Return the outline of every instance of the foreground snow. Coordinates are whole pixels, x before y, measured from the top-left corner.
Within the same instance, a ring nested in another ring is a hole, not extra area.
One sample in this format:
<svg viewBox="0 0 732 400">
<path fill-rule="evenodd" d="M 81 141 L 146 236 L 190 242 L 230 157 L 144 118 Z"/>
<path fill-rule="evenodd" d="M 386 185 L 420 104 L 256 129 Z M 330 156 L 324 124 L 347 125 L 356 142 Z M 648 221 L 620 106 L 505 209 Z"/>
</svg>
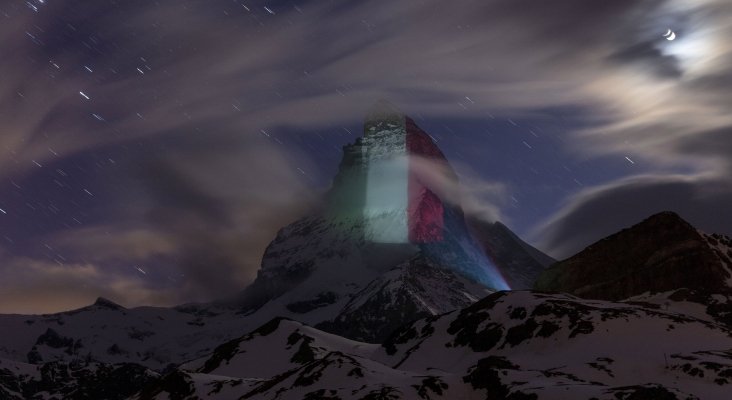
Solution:
<svg viewBox="0 0 732 400">
<path fill-rule="evenodd" d="M 419 320 L 402 328 L 381 346 L 347 340 L 289 320 L 275 319 L 252 333 L 220 346 L 209 356 L 186 364 L 139 395 L 135 399 L 200 398 L 303 399 L 561 399 L 575 398 L 590 399 L 660 398 L 725 399 L 732 387 L 732 332 L 719 324 L 674 312 L 634 304 L 583 300 L 571 296 L 528 292 L 498 292 L 463 310 Z"/>
</svg>

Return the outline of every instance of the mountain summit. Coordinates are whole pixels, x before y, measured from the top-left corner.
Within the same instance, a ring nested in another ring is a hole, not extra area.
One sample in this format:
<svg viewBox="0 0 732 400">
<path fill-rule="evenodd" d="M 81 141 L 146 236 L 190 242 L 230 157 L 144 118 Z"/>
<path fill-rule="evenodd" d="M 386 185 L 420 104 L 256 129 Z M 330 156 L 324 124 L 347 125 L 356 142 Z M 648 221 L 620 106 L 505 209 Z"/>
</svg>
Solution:
<svg viewBox="0 0 732 400">
<path fill-rule="evenodd" d="M 322 211 L 305 217 L 281 229 L 265 251 L 261 268 L 254 283 L 244 291 L 239 303 L 242 310 L 257 320 L 259 316 L 282 315 L 363 341 L 380 341 L 398 325 L 419 316 L 434 315 L 468 305 L 492 291 L 514 288 L 528 288 L 542 269 L 554 261 L 521 240 L 503 225 L 465 217 L 456 192 L 458 177 L 445 156 L 428 133 L 390 103 L 381 101 L 375 105 L 366 117 L 363 136 L 343 148 L 343 157 Z"/>
</svg>

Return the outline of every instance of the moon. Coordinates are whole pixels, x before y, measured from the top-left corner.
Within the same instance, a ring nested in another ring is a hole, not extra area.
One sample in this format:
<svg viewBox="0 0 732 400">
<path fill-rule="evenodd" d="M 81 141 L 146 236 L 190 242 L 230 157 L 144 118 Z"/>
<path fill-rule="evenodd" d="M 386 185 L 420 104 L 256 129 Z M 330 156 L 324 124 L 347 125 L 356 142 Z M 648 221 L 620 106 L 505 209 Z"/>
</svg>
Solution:
<svg viewBox="0 0 732 400">
<path fill-rule="evenodd" d="M 668 29 L 667 33 L 664 34 L 663 37 L 670 41 L 672 41 L 676 38 L 676 34 L 670 29 Z"/>
</svg>

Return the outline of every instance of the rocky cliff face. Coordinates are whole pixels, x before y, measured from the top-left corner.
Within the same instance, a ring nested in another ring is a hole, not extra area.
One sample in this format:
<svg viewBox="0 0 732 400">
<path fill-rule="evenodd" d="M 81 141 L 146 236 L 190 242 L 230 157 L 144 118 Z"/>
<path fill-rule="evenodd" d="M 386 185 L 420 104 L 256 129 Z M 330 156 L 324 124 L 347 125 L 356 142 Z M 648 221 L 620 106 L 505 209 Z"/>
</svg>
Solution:
<svg viewBox="0 0 732 400">
<path fill-rule="evenodd" d="M 437 315 L 447 310 L 453 310 L 466 307 L 493 291 L 447 268 L 434 264 L 421 254 L 400 264 L 372 281 L 364 288 L 353 295 L 335 319 L 321 323 L 315 327 L 353 339 L 379 343 L 386 339 L 393 331 L 405 323 L 420 318 Z"/>
<path fill-rule="evenodd" d="M 664 212 L 652 216 L 638 224 L 599 241 L 574 256 L 555 264 L 543 272 L 536 283 L 535 288 L 541 290 L 566 292 L 589 298 L 619 300 L 647 293 L 665 292 L 681 288 L 685 288 L 708 293 L 721 293 L 729 291 L 732 286 L 732 239 L 719 235 L 709 235 L 699 231 L 674 213 Z"/>
</svg>

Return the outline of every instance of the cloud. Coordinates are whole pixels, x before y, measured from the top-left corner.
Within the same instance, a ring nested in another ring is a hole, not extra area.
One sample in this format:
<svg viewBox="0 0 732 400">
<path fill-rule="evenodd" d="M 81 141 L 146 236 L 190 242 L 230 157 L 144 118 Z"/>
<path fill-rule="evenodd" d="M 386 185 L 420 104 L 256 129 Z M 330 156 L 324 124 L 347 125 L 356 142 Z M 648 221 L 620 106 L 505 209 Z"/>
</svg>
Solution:
<svg viewBox="0 0 732 400">
<path fill-rule="evenodd" d="M 278 229 L 303 215 L 315 202 L 317 195 L 306 178 L 296 169 L 315 170 L 306 159 L 299 159 L 292 153 L 289 160 L 284 159 L 284 154 L 269 145 L 263 144 L 255 136 L 254 140 L 237 141 L 237 146 L 227 149 L 220 146 L 204 147 L 178 147 L 177 151 L 162 159 L 154 158 L 140 164 L 137 179 L 148 199 L 143 218 L 163 237 L 175 243 L 177 251 L 177 265 L 185 276 L 185 283 L 181 297 L 200 300 L 233 293 L 241 289 L 253 279 L 259 267 L 264 248 L 274 237 Z M 243 163 L 240 145 L 246 148 L 247 160 Z"/>
<path fill-rule="evenodd" d="M 250 169 L 250 164 L 240 162 L 240 151 L 180 146 L 163 157 L 140 158 L 133 180 L 126 181 L 126 189 L 136 194 L 130 202 L 122 201 L 109 211 L 122 219 L 93 226 L 68 229 L 45 236 L 43 240 L 52 247 L 58 259 L 93 263 L 104 270 L 124 275 L 139 275 L 137 267 L 142 267 L 146 274 L 143 278 L 151 280 L 164 288 L 166 303 L 204 301 L 236 293 L 252 281 L 259 267 L 263 251 L 279 229 L 307 212 L 318 197 L 298 171 L 265 145 L 253 151 L 251 157 L 262 157 L 271 163 L 267 171 Z M 124 294 L 113 299 L 133 304 L 144 298 L 143 294 L 131 297 Z M 310 169 L 303 159 L 299 166 Z M 96 286 L 104 286 L 104 281 L 97 281 Z M 125 282 L 140 282 L 133 279 Z"/>
<path fill-rule="evenodd" d="M 47 148 L 67 156 L 86 149 L 215 124 L 217 130 L 236 130 L 252 136 L 273 125 L 287 124 L 300 127 L 326 126 L 360 119 L 365 109 L 377 98 L 388 97 L 412 111 L 450 116 L 462 111 L 455 102 L 467 95 L 476 100 L 469 111 L 471 116 L 485 115 L 485 111 L 519 113 L 552 106 L 574 104 L 582 96 L 592 101 L 593 94 L 582 87 L 582 81 L 602 78 L 603 44 L 615 40 L 608 27 L 636 23 L 625 20 L 629 11 L 651 12 L 660 2 L 614 2 L 608 5 L 588 7 L 583 1 L 566 1 L 545 6 L 529 1 L 494 1 L 463 8 L 437 1 L 379 5 L 356 3 L 344 8 L 315 2 L 296 10 L 285 6 L 275 17 L 239 10 L 229 18 L 216 18 L 207 11 L 212 5 L 181 7 L 175 2 L 164 1 L 152 8 L 125 3 L 109 14 L 106 5 L 83 6 L 69 13 L 68 4 L 48 4 L 38 14 L 16 9 L 9 25 L 2 25 L 3 46 L 27 62 L 2 68 L 7 88 L 3 106 L 13 108 L 4 147 L 12 149 L 20 166 L 55 157 Z M 84 70 L 90 56 L 98 60 L 91 74 Z M 44 44 L 37 45 L 23 32 L 30 23 L 29 33 Z M 18 36 L 25 36 L 26 46 L 18 45 Z M 88 102 L 79 95 L 80 90 L 92 97 Z M 312 20 L 327 20 L 328 24 L 311 24 Z"/>
<path fill-rule="evenodd" d="M 100 225 L 62 231 L 63 233 L 51 235 L 45 240 L 61 253 L 74 254 L 92 262 L 101 262 L 113 260 L 127 260 L 132 263 L 147 260 L 154 257 L 173 254 L 177 251 L 175 243 L 158 232 L 140 227 L 134 228 L 126 228 L 117 224 L 108 226 Z"/>
<path fill-rule="evenodd" d="M 440 197 L 441 200 L 449 204 L 460 206 L 466 214 L 489 222 L 500 221 L 508 222 L 507 217 L 501 213 L 501 207 L 505 205 L 508 192 L 506 185 L 500 182 L 492 182 L 484 179 L 468 166 L 458 163 L 450 164 L 432 159 L 415 156 L 409 156 L 410 168 L 416 179 L 422 183 Z"/>
<path fill-rule="evenodd" d="M 359 119 L 375 98 L 387 97 L 411 111 L 435 115 L 482 117 L 486 112 L 520 114 L 556 106 L 590 104 L 610 109 L 626 99 L 621 92 L 654 94 L 671 84 L 676 95 L 684 91 L 685 82 L 654 81 L 654 76 L 644 76 L 643 70 L 660 71 L 663 77 L 680 77 L 684 46 L 666 42 L 654 29 L 674 15 L 669 1 L 616 1 L 601 5 L 575 0 L 547 3 L 507 0 L 476 3 L 460 7 L 437 1 L 380 5 L 358 4 L 338 7 L 313 2 L 297 9 L 283 6 L 276 17 L 242 10 L 228 18 L 216 18 L 206 11 L 211 5 L 186 8 L 164 1 L 154 7 L 120 6 L 114 12 L 123 14 L 133 30 L 125 30 L 116 22 L 118 15 L 107 15 L 101 5 L 85 7 L 72 15 L 56 4 L 39 14 L 27 14 L 27 19 L 46 29 L 37 36 L 50 42 L 55 37 L 76 38 L 66 24 L 53 23 L 56 10 L 81 31 L 98 31 L 101 39 L 118 42 L 118 47 L 105 48 L 104 65 L 95 68 L 94 81 L 82 74 L 84 62 L 64 52 L 45 54 L 47 46 L 18 46 L 17 40 L 7 41 L 6 48 L 20 48 L 27 58 L 46 56 L 53 59 L 7 69 L 17 86 L 6 91 L 21 112 L 18 121 L 31 121 L 12 130 L 22 137 L 27 155 L 52 157 L 46 148 L 49 142 L 68 153 L 116 141 L 131 141 L 140 136 L 169 135 L 215 123 L 217 130 L 236 130 L 248 135 L 258 135 L 260 129 L 285 124 L 301 127 L 321 127 Z M 62 65 L 50 85 L 32 84 L 54 69 L 47 61 Z M 10 37 L 27 25 L 15 23 L 4 28 Z M 474 101 L 466 111 L 455 104 L 467 95 Z M 107 124 L 96 122 L 91 114 L 96 111 L 107 116 Z M 48 98 L 49 106 L 39 108 L 30 98 Z M 30 85 L 23 101 L 15 93 L 21 85 Z M 86 89 L 93 101 L 85 101 L 77 91 Z M 720 26 L 708 41 L 724 34 Z M 64 127 L 64 142 L 54 133 Z M 627 109 L 621 119 L 639 111 Z M 311 20 L 328 20 L 327 24 L 312 24 Z M 715 48 L 717 57 L 724 54 L 724 48 Z M 662 108 L 666 105 L 653 101 L 650 106 Z M 73 43 L 68 50 L 84 47 Z M 206 29 L 215 20 L 216 29 Z M 674 95 L 673 102 L 685 100 Z M 715 2 L 705 8 L 719 7 Z"/>
<path fill-rule="evenodd" d="M 121 4 L 112 15 L 104 12 L 106 6 L 83 7 L 72 14 L 64 11 L 68 5 L 49 5 L 38 14 L 25 12 L 25 19 L 44 29 L 35 33 L 40 40 L 52 41 L 66 37 L 68 51 L 48 52 L 48 46 L 21 46 L 22 55 L 37 62 L 8 69 L 9 82 L 20 82 L 28 88 L 7 88 L 18 117 L 7 145 L 15 151 L 14 164 L 31 167 L 31 160 L 54 158 L 48 147 L 66 156 L 90 148 L 152 136 L 175 135 L 193 128 L 256 135 L 272 126 L 323 127 L 360 119 L 364 111 L 376 98 L 389 97 L 410 112 L 446 116 L 483 117 L 486 113 L 520 115 L 552 107 L 588 104 L 618 112 L 618 120 L 632 116 L 638 109 L 617 110 L 616 105 L 632 95 L 645 102 L 661 90 L 651 76 L 643 78 L 649 84 L 635 85 L 644 68 L 666 77 L 680 77 L 680 56 L 667 51 L 665 40 L 640 28 L 669 13 L 666 1 L 616 1 L 598 5 L 576 0 L 546 3 L 501 0 L 458 7 L 439 1 L 391 3 L 376 7 L 366 2 L 337 7 L 324 3 L 309 3 L 297 9 L 282 5 L 275 16 L 238 9 L 227 18 L 213 16 L 206 6 L 179 7 L 175 2 L 160 2 L 155 8 Z M 81 42 L 102 53 L 100 66 L 94 66 L 93 80 L 83 74 L 84 57 L 70 55 L 89 51 Z M 83 40 L 86 32 L 97 32 L 102 43 L 118 43 L 98 49 Z M 10 38 L 27 25 L 15 23 L 5 28 Z M 466 95 L 475 101 L 462 108 L 457 105 Z M 120 27 L 118 13 L 124 16 L 130 29 Z M 54 74 L 48 85 L 34 78 Z M 93 96 L 90 102 L 78 95 L 80 89 Z M 56 23 L 55 14 L 62 14 L 68 24 Z M 5 44 L 9 48 L 19 47 L 15 39 Z M 94 113 L 105 117 L 106 123 L 95 120 Z M 323 24 L 311 24 L 313 20 L 329 21 Z M 19 12 L 11 21 L 23 20 Z M 25 93 L 23 99 L 17 97 L 16 90 Z M 58 72 L 49 62 L 62 66 Z M 215 21 L 216 29 L 207 29 Z"/>
<path fill-rule="evenodd" d="M 683 76 L 683 71 L 679 58 L 666 54 L 659 48 L 657 39 L 654 41 L 649 41 L 638 43 L 626 48 L 620 50 L 610 56 L 609 60 L 623 64 L 639 64 L 649 66 L 659 76 L 665 78 L 679 78 Z"/>
</svg>

